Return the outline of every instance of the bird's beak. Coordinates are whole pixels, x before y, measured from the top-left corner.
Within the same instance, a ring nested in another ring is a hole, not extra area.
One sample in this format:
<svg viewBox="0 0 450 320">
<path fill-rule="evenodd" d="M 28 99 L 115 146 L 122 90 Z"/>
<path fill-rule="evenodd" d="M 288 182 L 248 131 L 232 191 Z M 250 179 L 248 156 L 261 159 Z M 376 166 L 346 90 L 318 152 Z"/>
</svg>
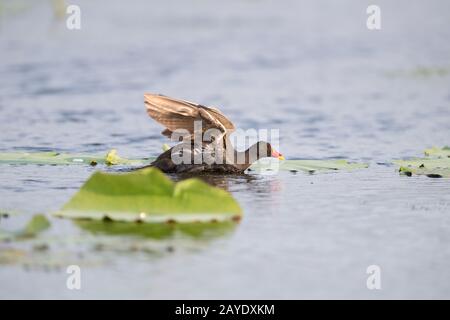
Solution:
<svg viewBox="0 0 450 320">
<path fill-rule="evenodd" d="M 272 157 L 277 158 L 280 160 L 285 160 L 284 156 L 278 152 L 274 150 L 272 150 Z"/>
</svg>

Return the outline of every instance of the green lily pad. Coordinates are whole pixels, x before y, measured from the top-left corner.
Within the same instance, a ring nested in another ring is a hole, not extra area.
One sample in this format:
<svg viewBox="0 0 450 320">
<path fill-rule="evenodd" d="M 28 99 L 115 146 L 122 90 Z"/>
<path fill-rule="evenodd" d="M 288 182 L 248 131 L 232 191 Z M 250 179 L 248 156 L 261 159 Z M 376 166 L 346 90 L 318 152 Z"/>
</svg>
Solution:
<svg viewBox="0 0 450 320">
<path fill-rule="evenodd" d="M 431 178 L 450 178 L 450 169 L 448 168 L 434 168 L 430 169 L 426 168 L 420 168 L 404 167 L 400 167 L 399 171 L 400 173 L 408 176 L 415 175 L 423 175 L 427 176 Z"/>
<path fill-rule="evenodd" d="M 429 177 L 436 178 L 450 178 L 450 147 L 438 148 L 434 147 L 425 151 L 426 158 L 416 158 L 405 160 L 394 160 L 393 163 L 399 166 L 399 173 L 409 176 L 413 175 L 425 175 Z"/>
<path fill-rule="evenodd" d="M 156 168 L 148 168 L 126 173 L 110 173 L 96 172 L 89 179 L 64 207 L 54 215 L 61 217 L 79 219 L 88 219 L 110 221 L 157 223 L 168 222 L 190 223 L 195 222 L 227 221 L 239 219 L 242 215 L 242 211 L 235 199 L 227 192 L 221 189 L 213 187 L 195 178 L 175 183 Z"/>
<path fill-rule="evenodd" d="M 264 158 L 251 165 L 250 171 L 263 172 L 268 170 L 272 170 L 293 171 L 293 172 L 300 171 L 311 173 L 319 171 L 340 170 L 351 170 L 367 168 L 369 165 L 362 163 L 351 163 L 346 160 L 341 159 L 333 160 L 284 160 L 280 161 L 276 159 L 268 158 Z"/>
<path fill-rule="evenodd" d="M 434 147 L 433 147 L 424 151 L 425 156 L 429 157 L 444 158 L 450 158 L 450 147 L 446 146 L 442 148 Z"/>
<path fill-rule="evenodd" d="M 103 156 L 76 154 L 67 154 L 55 152 L 25 153 L 0 153 L 0 164 L 27 164 L 50 165 L 88 164 L 93 165 L 102 164 L 110 166 L 113 165 L 124 165 L 132 167 L 148 165 L 155 159 L 154 157 L 142 159 L 128 159 L 120 157 L 115 149 L 113 149 Z M 366 168 L 369 166 L 363 163 L 351 163 L 346 160 L 341 159 L 333 160 L 281 160 L 270 158 L 266 158 L 258 161 L 250 166 L 251 171 L 261 172 L 281 170 L 284 171 L 298 171 L 311 172 L 331 170 L 350 170 Z M 168 150 L 169 145 L 163 145 L 163 150 Z"/>
<path fill-rule="evenodd" d="M 0 153 L 0 164 L 25 164 L 48 165 L 65 165 L 80 164 L 95 165 L 99 164 L 114 165 L 129 165 L 136 166 L 148 164 L 152 159 L 126 159 L 118 156 L 116 150 L 109 151 L 106 156 L 98 155 L 75 154 L 54 152 L 34 152 L 30 153 L 26 152 Z"/>
</svg>

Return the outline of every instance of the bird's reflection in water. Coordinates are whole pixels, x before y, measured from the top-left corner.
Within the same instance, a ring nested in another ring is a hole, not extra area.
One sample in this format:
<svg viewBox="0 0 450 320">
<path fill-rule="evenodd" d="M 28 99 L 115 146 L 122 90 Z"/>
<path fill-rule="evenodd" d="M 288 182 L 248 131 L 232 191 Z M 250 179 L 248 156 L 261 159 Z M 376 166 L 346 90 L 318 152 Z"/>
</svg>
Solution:
<svg viewBox="0 0 450 320">
<path fill-rule="evenodd" d="M 166 174 L 171 180 L 176 182 L 192 178 L 197 178 L 212 186 L 220 188 L 229 192 L 247 192 L 250 194 L 266 195 L 270 197 L 280 192 L 282 188 L 282 184 L 279 176 L 274 174 L 270 175 L 255 173 L 249 170 L 241 174 L 219 174 L 203 173 L 205 174 L 197 173 L 178 173 Z M 111 169 L 114 172 L 131 172 L 143 169 L 142 167 L 136 168 L 123 167 Z"/>
<path fill-rule="evenodd" d="M 260 172 L 249 170 L 245 172 L 247 173 L 237 174 L 185 173 L 178 173 L 166 174 L 172 181 L 177 182 L 192 178 L 197 178 L 212 186 L 220 188 L 235 195 L 239 195 L 239 200 L 243 198 L 253 201 L 258 200 L 267 203 L 271 206 L 275 206 L 279 205 L 279 198 L 283 185 L 281 177 L 278 172 L 272 172 L 275 174 L 263 174 Z M 114 171 L 123 172 L 129 172 L 141 169 L 143 168 L 122 168 Z"/>
<path fill-rule="evenodd" d="M 180 181 L 192 178 L 196 178 L 201 180 L 206 183 L 212 186 L 220 188 L 227 191 L 230 191 L 230 187 L 237 184 L 247 184 L 258 179 L 257 177 L 251 175 L 245 174 L 197 174 L 192 174 L 187 173 L 183 174 L 174 174 L 168 175 L 175 181 Z"/>
<path fill-rule="evenodd" d="M 261 197 L 272 198 L 276 196 L 282 188 L 282 184 L 278 176 L 274 175 L 245 174 L 243 174 L 174 174 L 169 176 L 175 181 L 179 181 L 191 178 L 197 178 L 207 183 L 212 186 L 217 187 L 232 193 L 245 193 L 251 197 Z"/>
</svg>

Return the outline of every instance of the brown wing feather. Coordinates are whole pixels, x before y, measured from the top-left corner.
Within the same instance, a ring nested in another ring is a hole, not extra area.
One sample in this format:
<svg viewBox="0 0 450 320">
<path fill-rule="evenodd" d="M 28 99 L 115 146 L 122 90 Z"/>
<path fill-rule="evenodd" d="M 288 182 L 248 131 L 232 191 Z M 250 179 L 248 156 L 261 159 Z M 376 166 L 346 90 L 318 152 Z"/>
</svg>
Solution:
<svg viewBox="0 0 450 320">
<path fill-rule="evenodd" d="M 171 131 L 175 131 L 177 129 L 183 128 L 191 132 L 194 130 L 193 126 L 194 120 L 199 118 L 197 108 L 181 102 L 173 100 L 167 97 L 149 94 L 145 94 L 144 97 L 148 115 Z"/>
<path fill-rule="evenodd" d="M 217 108 L 213 107 L 209 107 L 194 103 L 186 100 L 177 99 L 169 98 L 171 99 L 178 102 L 186 104 L 191 106 L 203 108 L 207 110 L 220 121 L 222 125 L 226 128 L 228 132 L 231 132 L 235 130 L 234 124 Z"/>
<path fill-rule="evenodd" d="M 234 124 L 224 115 L 216 108 L 212 107 L 208 107 L 202 106 L 203 107 L 212 113 L 213 116 L 216 117 L 227 130 L 228 133 L 230 133 L 235 130 Z"/>
<path fill-rule="evenodd" d="M 148 94 L 144 94 L 145 105 L 146 105 L 148 115 L 158 122 L 165 126 L 170 131 L 174 131 L 177 129 L 187 129 L 192 135 L 194 132 L 194 121 L 203 121 L 202 125 L 204 130 L 211 128 L 217 128 L 221 130 L 225 128 L 227 133 L 235 130 L 235 128 L 231 121 L 226 118 L 218 109 L 207 107 L 184 100 L 175 99 L 160 95 Z M 200 109 L 206 110 L 208 112 L 201 111 Z M 208 118 L 204 116 L 208 114 Z M 165 129 L 164 133 L 168 133 Z"/>
</svg>

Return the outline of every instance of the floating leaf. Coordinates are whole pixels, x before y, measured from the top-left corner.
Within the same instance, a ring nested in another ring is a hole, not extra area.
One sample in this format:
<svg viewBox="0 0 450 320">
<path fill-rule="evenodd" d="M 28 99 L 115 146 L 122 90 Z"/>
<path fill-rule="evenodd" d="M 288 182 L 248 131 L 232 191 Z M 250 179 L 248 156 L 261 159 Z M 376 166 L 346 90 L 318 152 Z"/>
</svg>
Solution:
<svg viewBox="0 0 450 320">
<path fill-rule="evenodd" d="M 105 156 L 97 155 L 76 154 L 52 152 L 37 152 L 29 153 L 25 152 L 19 153 L 0 153 L 0 164 L 26 164 L 49 165 L 59 165 L 82 164 L 94 165 L 98 164 L 117 165 L 123 165 L 138 166 L 147 164 L 153 160 L 151 159 L 125 159 L 118 156 L 117 151 L 113 149 Z"/>
<path fill-rule="evenodd" d="M 284 160 L 280 161 L 276 159 L 268 158 L 264 158 L 251 165 L 250 170 L 258 172 L 263 172 L 267 170 L 276 170 L 278 169 L 284 171 L 302 171 L 306 172 L 313 173 L 317 171 L 338 170 L 350 170 L 366 168 L 369 166 L 367 164 L 359 163 L 351 163 L 346 160 L 341 159 L 333 160 Z"/>
<path fill-rule="evenodd" d="M 446 146 L 442 148 L 434 147 L 433 147 L 424 151 L 425 156 L 429 157 L 446 158 L 450 158 L 450 147 Z"/>
<path fill-rule="evenodd" d="M 211 186 L 197 179 L 189 179 L 175 183 L 156 168 L 148 168 L 122 174 L 95 172 L 90 178 L 64 207 L 54 215 L 68 218 L 113 221 L 158 223 L 163 222 L 179 222 L 184 223 L 214 221 L 226 221 L 238 219 L 242 214 L 241 209 L 236 201 L 228 192 Z"/>
<path fill-rule="evenodd" d="M 433 147 L 433 148 L 425 150 L 425 155 L 428 157 L 422 158 L 415 158 L 407 160 L 395 160 L 392 162 L 400 167 L 399 172 L 402 174 L 410 176 L 414 174 L 415 175 L 425 175 L 429 177 L 436 178 L 444 177 L 445 178 L 450 178 L 450 159 L 448 155 L 450 155 L 450 147 L 439 148 Z"/>
<path fill-rule="evenodd" d="M 397 165 L 403 167 L 422 168 L 424 167 L 429 169 L 438 168 L 449 168 L 450 166 L 450 159 L 440 158 L 411 158 L 413 159 L 403 160 L 393 160 L 392 162 Z"/>
<path fill-rule="evenodd" d="M 434 178 L 450 178 L 450 169 L 448 168 L 431 168 L 431 169 L 424 167 L 420 168 L 410 167 L 400 167 L 399 171 L 400 173 L 408 176 L 415 175 L 426 175 L 427 177 Z"/>
<path fill-rule="evenodd" d="M 104 162 L 104 157 L 98 156 L 94 156 L 71 154 L 64 154 L 56 152 L 40 152 L 28 153 L 25 152 L 21 153 L 0 153 L 0 163 L 13 164 L 28 164 L 51 165 L 56 165 L 79 164 L 89 164 L 93 161 L 100 162 Z"/>
<path fill-rule="evenodd" d="M 98 164 L 115 165 L 140 166 L 148 165 L 156 158 L 136 159 L 128 159 L 120 157 L 115 149 L 111 149 L 106 156 L 83 155 L 71 154 L 66 154 L 54 152 L 32 153 L 0 153 L 0 163 L 11 164 L 24 164 L 57 165 L 80 164 L 89 164 L 94 165 Z M 262 172 L 270 170 L 297 171 L 313 172 L 331 170 L 352 170 L 356 169 L 367 168 L 368 164 L 358 163 L 351 163 L 346 160 L 341 159 L 335 160 L 287 160 L 279 161 L 278 159 L 264 158 L 253 164 L 249 169 L 258 172 Z M 163 150 L 170 148 L 168 145 L 163 145 Z"/>
</svg>

